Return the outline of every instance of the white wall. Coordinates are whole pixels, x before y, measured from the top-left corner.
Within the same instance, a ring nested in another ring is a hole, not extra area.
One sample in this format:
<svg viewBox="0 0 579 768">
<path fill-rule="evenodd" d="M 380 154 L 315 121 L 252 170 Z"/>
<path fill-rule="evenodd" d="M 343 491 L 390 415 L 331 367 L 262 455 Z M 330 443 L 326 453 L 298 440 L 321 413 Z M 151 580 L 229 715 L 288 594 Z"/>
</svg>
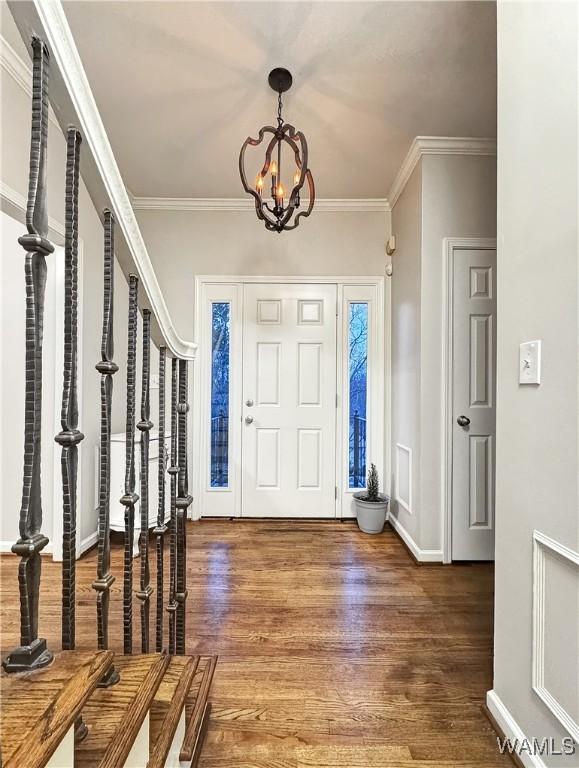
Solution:
<svg viewBox="0 0 579 768">
<path fill-rule="evenodd" d="M 447 237 L 496 237 L 496 156 L 482 156 L 424 155 L 422 162 L 422 252 L 421 312 L 421 390 L 420 423 L 422 432 L 421 443 L 420 546 L 425 549 L 441 549 L 442 507 L 441 495 L 442 459 L 443 343 L 442 310 L 443 239 Z"/>
<path fill-rule="evenodd" d="M 498 3 L 498 339 L 495 660 L 494 691 L 527 737 L 553 736 L 558 739 L 568 734 L 532 689 L 532 594 L 537 591 L 533 578 L 532 530 L 537 529 L 572 550 L 579 551 L 578 445 L 579 419 L 578 331 L 579 281 L 577 218 L 578 214 L 578 12 L 576 3 Z M 565 704 L 576 724 L 579 720 L 579 567 L 549 554 L 546 563 L 545 599 L 546 615 L 544 647 L 547 661 L 546 684 L 556 699 Z M 543 346 L 543 370 L 541 386 L 518 385 L 518 351 L 521 341 L 541 339 Z M 579 751 L 572 758 L 542 758 L 548 766 L 578 766 Z"/>
<path fill-rule="evenodd" d="M 494 237 L 496 233 L 496 158 L 491 156 L 447 155 L 423 155 L 392 210 L 392 231 L 397 237 L 397 250 L 393 257 L 392 300 L 392 442 L 393 470 L 395 475 L 397 443 L 412 450 L 412 513 L 394 500 L 391 512 L 420 549 L 426 551 L 432 559 L 441 558 L 443 509 L 441 496 L 442 458 L 442 355 L 443 343 L 442 308 L 443 240 L 447 237 Z"/>
<path fill-rule="evenodd" d="M 391 409 L 392 473 L 391 486 L 393 494 L 390 510 L 391 517 L 395 517 L 414 540 L 419 538 L 419 515 L 414 512 L 420 509 L 420 383 L 421 379 L 420 352 L 421 330 L 421 301 L 422 169 L 418 163 L 393 211 L 392 220 L 392 230 L 397 236 L 397 249 L 392 259 L 394 272 L 391 281 Z M 410 511 L 398 504 L 395 497 L 397 493 L 396 471 L 397 443 L 412 451 L 412 503 Z"/>
<path fill-rule="evenodd" d="M 2 369 L 0 419 L 1 442 L 0 465 L 1 479 L 0 488 L 1 496 L 0 537 L 2 551 L 8 551 L 19 536 L 19 516 L 22 492 L 24 437 L 23 418 L 25 403 L 24 381 L 25 375 L 25 285 L 24 270 L 25 252 L 16 240 L 23 234 L 22 224 L 0 211 L 0 247 L 2 255 L 0 262 L 0 305 L 2 334 L 0 338 L 0 358 L 3 362 Z M 56 324 L 56 310 L 55 301 L 56 279 L 55 259 L 64 257 L 60 248 L 47 259 L 46 303 L 44 317 L 44 348 L 42 386 L 42 430 L 53 437 L 58 429 L 60 410 L 55 407 L 55 376 L 57 363 L 55 338 Z M 55 451 L 60 450 L 53 439 L 43 441 L 41 453 L 42 466 L 49 468 L 41 476 L 46 530 L 53 531 L 53 462 Z M 21 415 L 20 420 L 13 417 L 17 413 Z"/>
<path fill-rule="evenodd" d="M 241 212 L 212 212 L 137 210 L 137 218 L 162 290 L 179 334 L 191 339 L 194 317 L 194 279 L 196 274 L 275 275 L 383 275 L 385 266 L 385 243 L 390 229 L 387 213 L 373 212 L 329 212 L 315 209 L 310 217 L 301 221 L 298 230 L 280 233 L 267 232 L 252 210 Z"/>
</svg>

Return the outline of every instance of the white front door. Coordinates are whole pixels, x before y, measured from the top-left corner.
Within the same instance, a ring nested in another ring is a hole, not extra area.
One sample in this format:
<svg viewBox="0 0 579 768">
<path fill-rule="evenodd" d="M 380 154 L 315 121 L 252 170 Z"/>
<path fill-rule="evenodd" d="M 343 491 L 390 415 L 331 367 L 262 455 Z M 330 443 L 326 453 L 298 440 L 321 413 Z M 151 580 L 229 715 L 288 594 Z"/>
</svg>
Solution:
<svg viewBox="0 0 579 768">
<path fill-rule="evenodd" d="M 335 516 L 336 346 L 336 315 L 337 289 L 335 285 L 245 284 L 243 291 L 242 458 L 242 517 L 331 517 Z"/>
<path fill-rule="evenodd" d="M 494 517 L 496 349 L 496 250 L 472 248 L 455 250 L 453 276 L 453 345 L 452 474 L 452 560 L 494 560 Z"/>
</svg>

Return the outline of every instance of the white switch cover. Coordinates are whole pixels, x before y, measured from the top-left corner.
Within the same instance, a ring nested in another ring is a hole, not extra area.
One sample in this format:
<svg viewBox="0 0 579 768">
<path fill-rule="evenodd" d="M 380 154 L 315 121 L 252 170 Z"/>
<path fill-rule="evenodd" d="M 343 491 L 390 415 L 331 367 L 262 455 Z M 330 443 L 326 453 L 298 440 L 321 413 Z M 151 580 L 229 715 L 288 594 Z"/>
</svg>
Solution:
<svg viewBox="0 0 579 768">
<path fill-rule="evenodd" d="M 540 384 L 541 372 L 541 340 L 524 342 L 520 344 L 519 367 L 519 383 L 524 384 Z"/>
<path fill-rule="evenodd" d="M 151 373 L 150 380 L 150 389 L 159 389 L 160 385 L 159 373 Z"/>
</svg>

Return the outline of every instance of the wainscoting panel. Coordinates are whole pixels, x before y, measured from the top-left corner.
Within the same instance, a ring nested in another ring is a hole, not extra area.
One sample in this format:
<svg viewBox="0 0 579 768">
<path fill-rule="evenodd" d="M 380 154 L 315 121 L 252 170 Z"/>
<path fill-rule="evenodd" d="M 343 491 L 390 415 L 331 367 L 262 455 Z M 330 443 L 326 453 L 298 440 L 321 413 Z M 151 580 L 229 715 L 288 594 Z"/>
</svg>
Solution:
<svg viewBox="0 0 579 768">
<path fill-rule="evenodd" d="M 398 504 L 410 514 L 412 514 L 412 449 L 411 449 L 397 442 L 396 447 L 395 467 L 396 465 L 395 480 L 395 493 Z"/>
<path fill-rule="evenodd" d="M 533 584 L 533 689 L 539 697 L 575 741 L 579 743 L 579 683 L 577 679 L 577 656 L 579 640 L 579 628 L 577 620 L 577 611 L 579 603 L 579 553 L 567 547 L 538 531 L 533 532 L 534 563 Z"/>
</svg>

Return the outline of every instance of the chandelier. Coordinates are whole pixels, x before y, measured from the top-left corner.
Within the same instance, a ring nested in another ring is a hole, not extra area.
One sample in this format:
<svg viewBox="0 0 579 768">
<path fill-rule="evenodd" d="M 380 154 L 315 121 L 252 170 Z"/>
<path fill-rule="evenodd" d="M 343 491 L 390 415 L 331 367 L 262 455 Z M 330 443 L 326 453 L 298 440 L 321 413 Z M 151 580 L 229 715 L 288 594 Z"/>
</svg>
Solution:
<svg viewBox="0 0 579 768">
<path fill-rule="evenodd" d="M 306 138 L 301 131 L 296 131 L 291 124 L 282 122 L 282 93 L 288 91 L 292 84 L 292 74 L 285 68 L 275 68 L 270 72 L 268 80 L 270 86 L 278 95 L 277 127 L 265 126 L 261 128 L 257 139 L 248 137 L 242 145 L 239 158 L 239 167 L 242 184 L 246 192 L 254 198 L 257 217 L 264 222 L 266 229 L 278 232 L 295 229 L 299 224 L 301 218 L 309 216 L 313 208 L 315 200 L 315 191 L 313 178 L 308 166 L 308 151 Z M 266 136 L 271 136 L 265 150 L 265 160 L 253 187 L 248 184 L 245 169 L 245 153 L 248 146 L 258 147 L 264 140 Z M 283 182 L 282 171 L 287 174 L 285 162 L 282 170 L 282 148 L 285 144 L 289 148 L 290 160 L 292 154 L 295 165 L 289 174 L 293 184 L 286 189 Z M 308 204 L 300 210 L 302 189 L 307 180 L 309 192 Z"/>
</svg>

